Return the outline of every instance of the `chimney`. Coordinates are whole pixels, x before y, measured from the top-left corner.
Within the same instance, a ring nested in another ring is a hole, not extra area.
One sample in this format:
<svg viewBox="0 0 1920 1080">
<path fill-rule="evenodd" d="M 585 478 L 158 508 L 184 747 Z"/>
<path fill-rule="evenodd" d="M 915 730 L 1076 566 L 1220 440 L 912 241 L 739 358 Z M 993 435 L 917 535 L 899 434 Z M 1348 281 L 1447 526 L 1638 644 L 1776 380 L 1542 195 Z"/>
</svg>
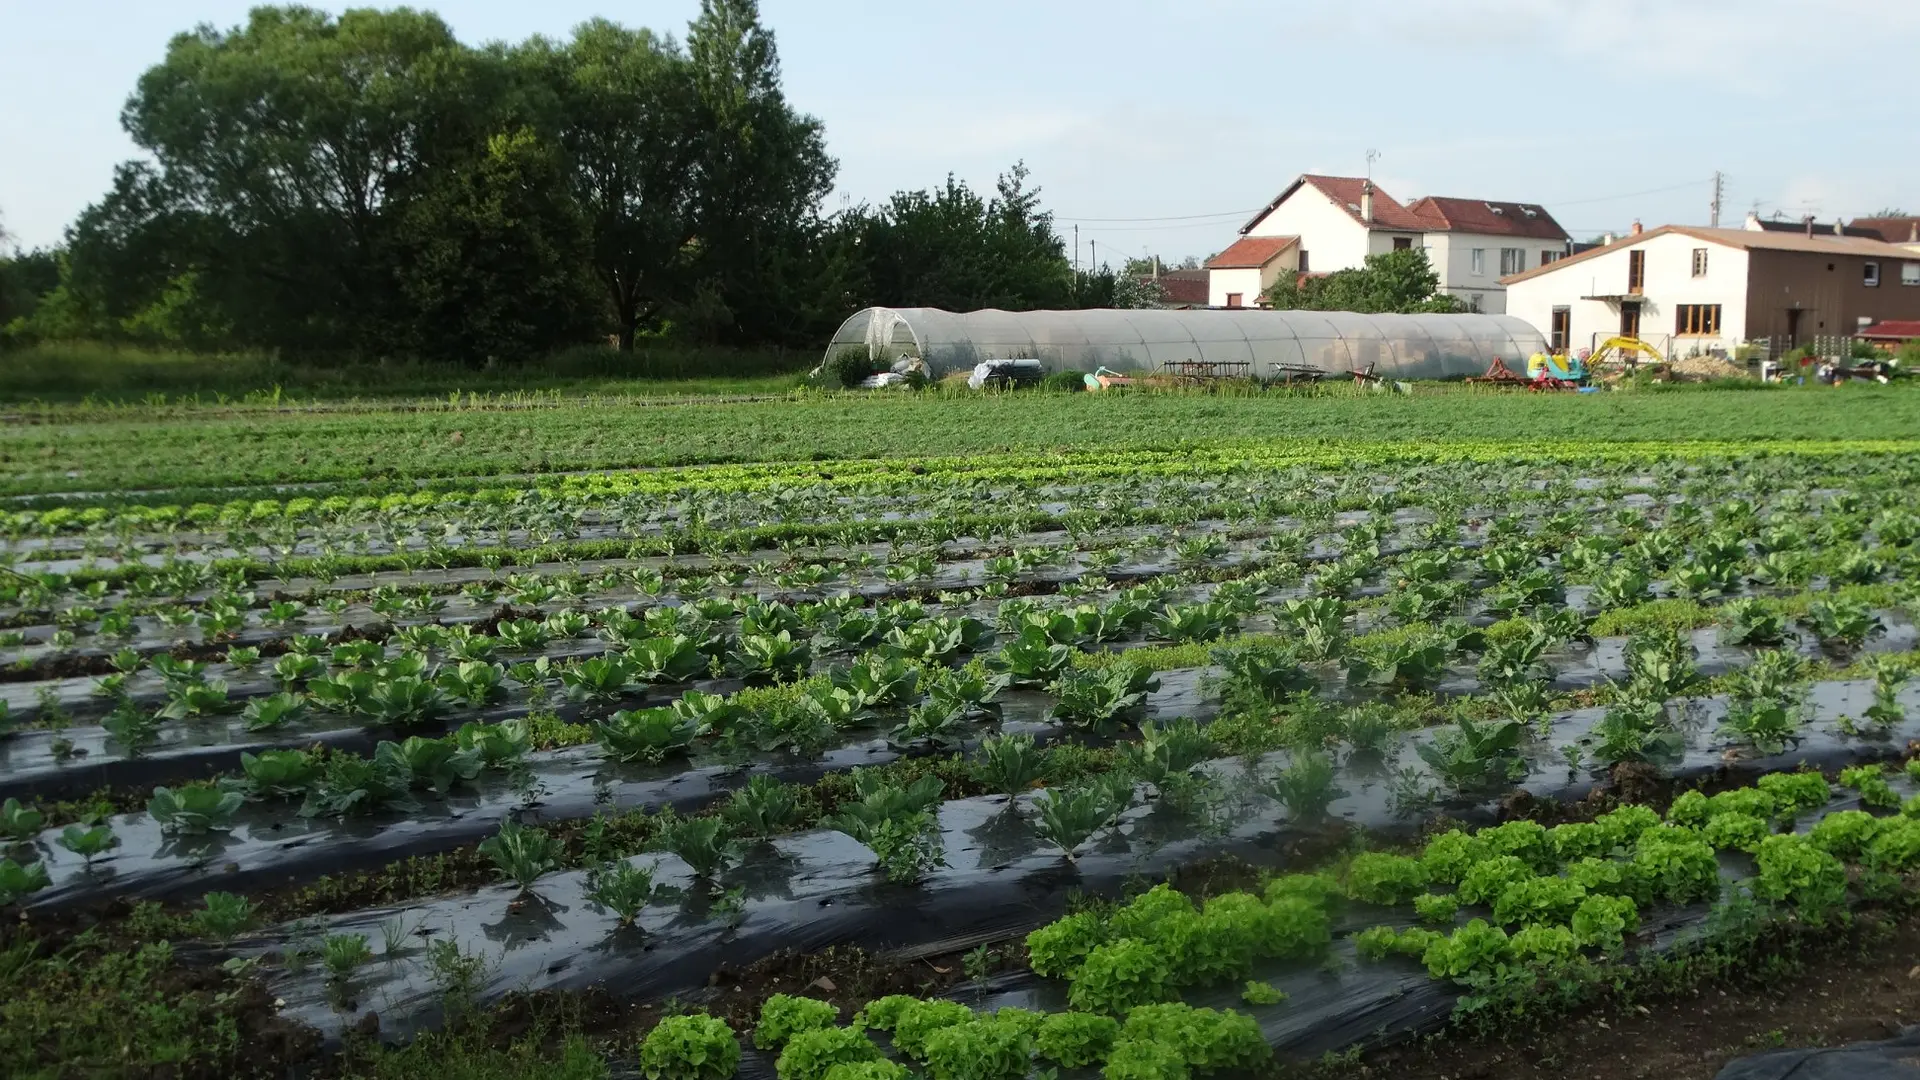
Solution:
<svg viewBox="0 0 1920 1080">
<path fill-rule="evenodd" d="M 1840 220 L 1836 219 L 1833 228 L 1834 235 L 1839 236 L 1844 236 L 1844 230 Z"/>
<path fill-rule="evenodd" d="M 1757 212 L 1750 210 L 1746 216 L 1744 227 L 1747 231 L 1764 231 L 1763 226 Z"/>
<path fill-rule="evenodd" d="M 1609 232 L 1602 235 L 1602 246 L 1612 246 L 1616 241 L 1615 233 Z"/>
<path fill-rule="evenodd" d="M 1803 224 L 1806 238 L 1811 239 L 1814 235 L 1814 220 L 1813 215 L 1808 214 L 1803 216 Z"/>
<path fill-rule="evenodd" d="M 1910 230 L 1909 243 L 1920 243 L 1920 219 L 1910 223 Z"/>
<path fill-rule="evenodd" d="M 1369 179 L 1363 181 L 1361 200 L 1361 219 L 1363 223 L 1370 224 L 1374 222 L 1373 203 L 1374 188 Z"/>
<path fill-rule="evenodd" d="M 1639 236 L 1644 232 L 1642 223 L 1639 219 L 1635 219 L 1632 223 L 1631 227 L 1630 234 L 1634 236 Z"/>
</svg>

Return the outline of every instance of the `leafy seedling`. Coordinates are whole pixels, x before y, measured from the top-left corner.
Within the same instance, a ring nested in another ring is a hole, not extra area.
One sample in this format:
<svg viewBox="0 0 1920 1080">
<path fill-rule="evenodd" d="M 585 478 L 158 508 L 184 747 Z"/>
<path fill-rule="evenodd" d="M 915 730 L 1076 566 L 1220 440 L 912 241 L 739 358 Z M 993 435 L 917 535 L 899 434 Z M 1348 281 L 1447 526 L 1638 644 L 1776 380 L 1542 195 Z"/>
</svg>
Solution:
<svg viewBox="0 0 1920 1080">
<path fill-rule="evenodd" d="M 639 866 L 626 859 L 599 865 L 589 870 L 586 881 L 588 900 L 614 913 L 621 927 L 631 927 L 652 898 L 655 868 Z"/>
<path fill-rule="evenodd" d="M 510 818 L 503 822 L 499 831 L 478 846 L 478 851 L 492 863 L 501 876 L 519 886 L 523 895 L 531 893 L 533 884 L 542 876 L 558 866 L 559 846 L 545 830 L 525 826 Z"/>
</svg>

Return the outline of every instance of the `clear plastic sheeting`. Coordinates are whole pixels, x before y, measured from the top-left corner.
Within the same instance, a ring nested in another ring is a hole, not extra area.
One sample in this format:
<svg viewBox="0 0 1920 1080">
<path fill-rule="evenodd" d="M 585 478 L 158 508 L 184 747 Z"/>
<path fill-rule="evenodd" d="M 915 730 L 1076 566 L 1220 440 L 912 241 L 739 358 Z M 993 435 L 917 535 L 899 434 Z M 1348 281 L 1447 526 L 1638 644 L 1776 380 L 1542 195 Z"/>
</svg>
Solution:
<svg viewBox="0 0 1920 1080">
<path fill-rule="evenodd" d="M 868 308 L 851 316 L 833 337 L 827 353 L 864 346 L 872 358 L 890 363 L 905 355 L 922 357 L 936 378 L 990 360 L 1032 358 L 1049 370 L 1153 371 L 1171 362 L 1247 363 L 1247 374 L 1264 377 L 1312 369 L 1331 375 L 1370 370 L 1381 377 L 1406 380 L 1456 378 L 1481 375 L 1496 358 L 1521 371 L 1528 356 L 1546 349 L 1546 341 L 1534 327 L 1517 317 L 1484 314 L 1412 315 L 1312 311 L 1108 309 L 1017 312 L 994 310 L 959 313 L 929 308 Z"/>
</svg>

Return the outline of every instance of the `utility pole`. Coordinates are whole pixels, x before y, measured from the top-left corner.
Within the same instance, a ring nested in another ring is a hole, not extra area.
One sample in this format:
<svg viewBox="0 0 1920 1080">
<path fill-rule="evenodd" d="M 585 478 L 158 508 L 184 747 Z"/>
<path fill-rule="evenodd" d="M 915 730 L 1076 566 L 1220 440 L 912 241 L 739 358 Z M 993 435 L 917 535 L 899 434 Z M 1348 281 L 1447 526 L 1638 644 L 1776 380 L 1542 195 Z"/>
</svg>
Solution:
<svg viewBox="0 0 1920 1080">
<path fill-rule="evenodd" d="M 1713 179 L 1713 197 L 1711 203 L 1711 213 L 1710 226 L 1714 228 L 1720 227 L 1720 220 L 1723 194 L 1724 190 L 1724 174 L 1716 169 Z"/>
<path fill-rule="evenodd" d="M 1090 271 L 1097 273 L 1099 265 L 1097 250 L 1097 240 L 1090 240 L 1090 258 L 1089 263 Z"/>
<path fill-rule="evenodd" d="M 1074 239 L 1074 265 L 1076 273 L 1080 271 L 1080 252 L 1079 227 L 1076 223 L 1073 227 Z"/>
</svg>

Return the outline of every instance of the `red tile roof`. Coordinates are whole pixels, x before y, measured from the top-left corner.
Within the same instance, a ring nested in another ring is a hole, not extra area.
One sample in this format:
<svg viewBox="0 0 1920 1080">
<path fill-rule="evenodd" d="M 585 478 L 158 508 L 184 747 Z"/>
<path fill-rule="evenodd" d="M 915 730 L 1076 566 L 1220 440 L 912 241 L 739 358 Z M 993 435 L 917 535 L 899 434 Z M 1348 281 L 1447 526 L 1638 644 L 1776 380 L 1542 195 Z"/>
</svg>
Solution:
<svg viewBox="0 0 1920 1080">
<path fill-rule="evenodd" d="M 1298 242 L 1298 236 L 1256 237 L 1242 237 L 1207 262 L 1208 269 L 1234 269 L 1263 267 L 1284 251 Z"/>
<path fill-rule="evenodd" d="M 1405 206 L 1375 186 L 1373 193 L 1373 228 L 1390 231 L 1432 232 L 1453 231 L 1530 237 L 1565 241 L 1569 236 L 1540 205 L 1438 197 L 1427 197 Z M 1345 211 L 1357 222 L 1362 222 L 1363 178 L 1303 174 L 1239 230 L 1246 234 L 1303 185 L 1312 185 Z"/>
<path fill-rule="evenodd" d="M 1563 242 L 1571 238 L 1544 209 L 1539 205 L 1429 196 L 1416 201 L 1408 210 L 1422 219 L 1438 221 L 1439 225 L 1428 227 L 1433 231 L 1452 231 L 1488 235 L 1514 236 Z"/>
<path fill-rule="evenodd" d="M 1195 271 L 1163 271 L 1158 280 L 1167 297 L 1169 303 L 1205 306 L 1209 303 L 1209 280 L 1205 270 Z"/>
<path fill-rule="evenodd" d="M 1920 320 L 1884 320 L 1859 330 L 1856 336 L 1863 338 L 1879 340 L 1896 340 L 1900 341 L 1920 339 Z"/>
<path fill-rule="evenodd" d="M 1902 244 L 1914 242 L 1916 237 L 1920 237 L 1920 216 L 1900 216 L 1902 217 L 1857 218 L 1848 223 L 1849 230 L 1869 231 L 1880 239 L 1889 243 Z"/>
<path fill-rule="evenodd" d="M 1378 228 L 1417 231 L 1426 231 L 1432 224 L 1399 203 L 1376 186 L 1373 193 L 1373 225 Z M 1302 178 L 1343 208 L 1357 221 L 1362 221 L 1361 213 L 1364 179 L 1311 175 Z"/>
</svg>

